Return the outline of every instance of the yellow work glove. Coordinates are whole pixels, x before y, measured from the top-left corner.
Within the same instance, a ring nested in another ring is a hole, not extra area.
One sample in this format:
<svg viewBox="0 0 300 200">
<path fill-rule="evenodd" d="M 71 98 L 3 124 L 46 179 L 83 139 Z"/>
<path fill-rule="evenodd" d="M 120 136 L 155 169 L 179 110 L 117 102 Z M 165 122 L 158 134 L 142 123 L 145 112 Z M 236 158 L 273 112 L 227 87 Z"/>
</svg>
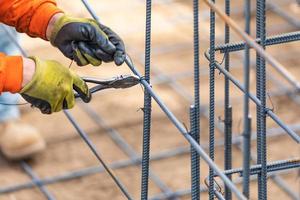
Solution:
<svg viewBox="0 0 300 200">
<path fill-rule="evenodd" d="M 63 54 L 67 57 L 75 61 L 76 61 L 77 65 L 82 66 L 89 64 L 96 66 L 100 65 L 102 61 L 107 62 L 114 61 L 117 66 L 121 65 L 125 60 L 125 47 L 123 42 L 121 38 L 114 32 L 109 28 L 103 25 L 92 19 L 82 18 L 76 18 L 65 15 L 58 19 L 55 23 L 51 34 L 50 35 L 50 41 L 53 46 L 58 47 Z"/>
<path fill-rule="evenodd" d="M 77 92 L 84 102 L 89 102 L 91 98 L 91 95 L 88 88 L 86 84 L 80 77 L 70 70 L 59 63 L 55 61 L 48 60 L 44 61 L 39 59 L 36 57 L 31 57 L 35 62 L 36 65 L 35 72 L 31 81 L 27 84 L 23 88 L 20 93 L 24 99 L 30 103 L 35 107 L 39 108 L 43 114 L 49 114 L 60 111 L 63 109 L 69 109 L 73 107 L 75 103 L 75 99 L 73 89 Z"/>
</svg>

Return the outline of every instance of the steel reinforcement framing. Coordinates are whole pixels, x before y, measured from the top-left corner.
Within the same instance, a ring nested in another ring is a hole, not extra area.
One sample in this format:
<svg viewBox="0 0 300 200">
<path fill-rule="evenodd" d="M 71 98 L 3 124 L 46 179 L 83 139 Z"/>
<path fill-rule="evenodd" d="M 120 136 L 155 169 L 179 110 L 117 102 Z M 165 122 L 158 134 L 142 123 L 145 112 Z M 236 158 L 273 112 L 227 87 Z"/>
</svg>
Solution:
<svg viewBox="0 0 300 200">
<path fill-rule="evenodd" d="M 200 68 L 199 20 L 199 0 L 193 0 L 194 61 L 194 70 L 172 76 L 162 73 L 157 66 L 151 64 L 151 49 L 151 31 L 152 1 L 146 0 L 146 21 L 145 60 L 137 58 L 140 62 L 145 64 L 145 74 L 140 74 L 128 54 L 126 58 L 126 63 L 130 70 L 140 78 L 140 82 L 144 89 L 143 151 L 141 157 L 126 141 L 117 130 L 107 125 L 106 121 L 87 104 L 80 104 L 80 106 L 97 125 L 105 130 L 107 134 L 123 152 L 129 156 L 128 160 L 118 161 L 108 164 L 103 160 L 100 153 L 76 120 L 69 111 L 64 111 L 67 118 L 77 131 L 79 135 L 88 146 L 99 161 L 101 165 L 70 172 L 60 175 L 41 179 L 26 161 L 20 162 L 20 166 L 32 181 L 13 185 L 0 187 L 0 193 L 9 193 L 25 189 L 37 187 L 46 198 L 53 200 L 57 198 L 47 189 L 47 185 L 86 176 L 97 173 L 107 172 L 127 199 L 134 199 L 120 179 L 114 174 L 112 170 L 133 166 L 141 166 L 141 194 L 140 199 L 178 199 L 182 196 L 191 195 L 191 199 L 198 200 L 203 192 L 208 192 L 210 199 L 249 199 L 251 190 L 256 188 L 250 188 L 250 181 L 257 181 L 258 185 L 257 191 L 258 199 L 268 199 L 267 190 L 268 178 L 272 179 L 290 198 L 296 200 L 300 198 L 280 176 L 300 167 L 300 157 L 267 163 L 267 138 L 273 138 L 283 135 L 287 135 L 298 145 L 300 141 L 299 131 L 300 125 L 296 124 L 285 124 L 266 104 L 266 81 L 270 81 L 276 86 L 276 90 L 267 92 L 273 96 L 287 95 L 296 103 L 300 105 L 299 99 L 295 96 L 300 88 L 300 83 L 287 69 L 266 51 L 267 46 L 291 42 L 296 42 L 300 40 L 300 31 L 291 32 L 273 36 L 266 36 L 266 10 L 270 10 L 281 17 L 288 23 L 299 30 L 300 20 L 285 12 L 274 2 L 244 0 L 244 9 L 241 9 L 245 17 L 245 27 L 241 27 L 230 17 L 232 13 L 238 12 L 231 7 L 231 0 L 226 0 L 224 10 L 215 4 L 219 0 L 203 0 L 210 10 L 210 44 L 205 56 L 209 63 L 209 71 Z M 190 147 L 177 148 L 156 154 L 150 155 L 152 101 L 155 101 L 181 134 L 189 142 Z M 150 167 L 150 162 L 177 156 L 184 154 L 191 154 L 191 187 L 173 191 Z M 190 129 L 186 128 L 171 111 L 150 84 L 167 84 L 177 93 L 190 103 Z M 235 137 L 232 130 L 232 106 L 235 101 L 243 101 L 243 133 Z M 240 55 L 244 62 L 243 72 L 244 76 L 243 83 L 231 74 L 233 63 L 230 59 L 230 53 L 239 51 L 244 53 Z M 216 70 L 224 75 L 224 102 L 215 101 L 215 74 Z M 200 77 L 209 76 L 209 105 L 200 104 Z M 216 45 L 216 19 L 225 21 L 224 44 Z M 206 118 L 209 122 L 209 144 L 201 142 L 200 117 Z M 240 149 L 243 155 L 243 164 L 241 168 L 232 168 L 232 150 L 234 146 Z M 177 80 L 188 77 L 194 78 L 194 95 L 190 95 Z M 214 161 L 215 147 L 224 146 L 224 166 L 218 166 Z M 266 71 L 266 62 L 282 76 L 291 86 L 282 86 L 274 75 Z M 249 106 L 251 100 L 257 105 L 256 129 L 252 130 Z M 250 93 L 249 87 L 250 69 L 256 69 L 256 94 Z M 149 178 L 157 185 L 162 192 L 151 197 L 148 196 Z M 230 84 L 234 85 L 244 93 L 243 98 L 234 99 L 230 97 Z M 256 14 L 256 39 L 250 36 L 250 22 L 252 13 Z M 224 116 L 223 125 L 216 122 L 215 110 L 218 106 L 224 108 Z M 95 20 L 101 21 L 87 0 L 81 0 L 84 6 Z M 201 184 L 200 177 L 201 169 L 200 164 L 209 166 L 209 174 L 205 174 L 205 184 Z M 267 115 L 280 127 L 267 129 L 266 124 Z M 6 28 L 7 34 L 25 57 L 26 53 Z M 241 42 L 231 42 L 231 35 L 232 31 L 241 37 Z M 250 62 L 250 49 L 254 49 L 256 53 L 256 64 Z M 216 51 L 224 54 L 224 60 L 221 64 L 215 58 Z M 257 142 L 257 152 L 251 152 L 250 146 L 252 142 Z M 224 139 L 215 139 L 215 130 L 223 134 Z M 182 46 L 174 46 L 172 51 L 188 47 Z M 240 178 L 233 179 L 233 174 L 239 174 Z M 254 11 L 250 3 L 257 3 Z M 156 74 L 151 83 L 151 72 Z M 237 184 L 242 184 L 242 190 L 238 189 Z"/>
</svg>

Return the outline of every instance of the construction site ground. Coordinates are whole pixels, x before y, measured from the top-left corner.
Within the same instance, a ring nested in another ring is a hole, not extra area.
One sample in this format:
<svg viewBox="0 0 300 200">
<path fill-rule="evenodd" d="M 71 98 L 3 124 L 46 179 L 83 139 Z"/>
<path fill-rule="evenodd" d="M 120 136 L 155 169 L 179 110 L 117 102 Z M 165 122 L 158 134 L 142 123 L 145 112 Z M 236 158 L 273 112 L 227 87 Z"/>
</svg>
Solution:
<svg viewBox="0 0 300 200">
<path fill-rule="evenodd" d="M 193 103 L 188 100 L 193 96 L 193 52 L 192 1 L 166 1 L 158 0 L 153 2 L 152 53 L 152 79 L 153 87 L 178 118 L 189 127 L 189 106 Z M 79 136 L 63 113 L 44 115 L 27 105 L 21 107 L 22 115 L 22 121 L 29 123 L 38 128 L 47 142 L 47 149 L 42 153 L 37 155 L 28 162 L 41 179 L 92 166 L 101 166 L 87 146 Z M 142 150 L 143 94 L 143 88 L 139 86 L 124 90 L 108 90 L 95 94 L 89 106 L 101 116 L 109 126 L 117 130 L 130 146 L 140 155 Z M 144 53 L 145 9 L 145 2 L 138 0 L 129 0 L 107 1 L 91 0 L 90 2 L 104 24 L 109 26 L 124 38 L 127 50 L 136 65 L 143 71 Z M 125 198 L 108 175 L 104 172 L 45 186 L 59 200 L 80 200 L 107 199 L 120 200 Z M 296 103 L 284 91 L 292 91 L 292 86 L 268 65 L 267 69 L 268 75 L 275 77 L 276 81 L 268 80 L 267 86 L 270 97 L 267 101 L 268 106 L 287 124 L 291 125 L 300 124 L 300 105 Z M 82 102 L 78 101 L 77 105 L 71 112 L 82 127 L 87 132 L 103 158 L 108 163 L 130 159 L 127 155 L 112 141 L 105 130 L 83 111 Z M 151 170 L 173 191 L 190 188 L 190 154 L 181 155 L 151 162 Z M 204 57 L 204 52 L 209 46 L 209 8 L 200 1 L 200 14 L 201 82 L 200 87 L 202 111 L 201 124 L 201 144 L 208 145 L 208 124 L 207 113 L 209 94 L 208 62 Z M 189 146 L 187 142 L 153 101 L 153 112 L 151 138 L 151 155 L 179 147 Z M 298 144 L 282 130 L 282 135 L 267 139 L 268 147 L 267 158 L 269 162 L 279 160 L 300 157 L 300 149 Z M 300 82 L 300 45 L 298 41 L 286 44 L 268 47 L 267 51 L 285 66 Z M 55 59 L 68 66 L 72 63 L 47 42 L 21 35 L 21 43 L 29 55 L 35 55 L 45 59 Z M 18 162 L 9 162 L 1 157 L 0 164 L 0 187 L 23 183 L 31 180 L 21 168 Z M 77 67 L 73 62 L 71 69 L 77 71 L 80 75 L 101 78 L 108 78 L 118 75 L 131 73 L 127 66 L 116 67 L 112 64 L 104 64 L 99 67 L 88 66 L 83 68 Z M 118 176 L 135 199 L 139 199 L 140 193 L 141 166 L 137 165 L 114 170 L 115 174 Z M 233 130 L 234 136 L 242 135 L 243 125 L 242 117 L 243 113 L 243 94 L 231 83 L 231 95 L 233 110 Z M 297 31 L 297 29 L 269 10 L 267 23 L 268 35 Z M 216 124 L 222 127 L 224 90 L 224 76 L 216 70 Z M 45 198 L 38 188 L 33 188 L 0 195 L 0 200 L 41 200 Z M 88 13 L 79 0 L 73 1 L 59 0 L 58 4 L 68 13 L 80 17 L 89 17 Z M 243 79 L 243 52 L 231 54 L 231 71 L 242 83 Z M 295 191 L 299 193 L 299 171 L 294 170 L 279 176 Z M 268 186 L 268 195 L 270 200 L 290 199 L 269 177 Z M 294 1 L 274 1 L 283 4 L 282 8 L 300 20 L 300 7 L 295 6 Z M 234 0 L 233 18 L 244 28 L 242 3 Z M 178 83 L 186 90 L 187 94 L 180 95 L 170 86 L 168 80 L 162 76 L 178 77 Z M 219 44 L 224 42 L 224 23 L 217 17 L 216 39 Z M 233 167 L 242 167 L 242 154 L 237 145 L 233 150 Z M 223 170 L 224 156 L 224 148 L 220 146 L 215 149 L 215 161 Z M 252 130 L 256 131 L 256 106 L 251 102 Z M 162 192 L 150 179 L 149 197 L 153 196 Z M 208 166 L 201 160 L 201 185 L 208 174 Z M 251 199 L 257 199 L 257 185 L 254 180 L 251 184 Z M 255 69 L 251 68 L 251 92 L 255 95 Z M 279 128 L 271 119 L 267 118 L 268 128 Z M 256 140 L 252 140 L 252 155 L 256 156 Z M 222 139 L 224 134 L 216 129 L 216 140 Z M 252 33 L 255 33 L 255 13 L 253 13 Z M 232 41 L 241 41 L 237 35 L 232 34 Z M 223 55 L 217 53 L 217 60 L 222 61 Z M 202 192 L 201 197 L 207 200 L 207 194 Z M 252 61 L 255 65 L 254 50 L 252 54 Z M 179 199 L 190 199 L 189 195 Z M 282 95 L 275 95 L 280 91 Z"/>
</svg>

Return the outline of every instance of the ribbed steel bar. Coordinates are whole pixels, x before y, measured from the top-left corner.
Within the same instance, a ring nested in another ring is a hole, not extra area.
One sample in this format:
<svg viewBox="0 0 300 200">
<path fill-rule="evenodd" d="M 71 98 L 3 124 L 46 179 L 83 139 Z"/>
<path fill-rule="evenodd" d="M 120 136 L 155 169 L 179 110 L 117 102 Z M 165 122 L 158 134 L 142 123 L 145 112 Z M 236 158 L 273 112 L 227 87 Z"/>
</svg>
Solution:
<svg viewBox="0 0 300 200">
<path fill-rule="evenodd" d="M 64 110 L 64 112 L 66 116 L 77 131 L 78 133 L 84 141 L 88 146 L 93 153 L 102 165 L 106 171 L 110 176 L 122 192 L 126 197 L 128 199 L 133 199 L 125 187 L 121 182 L 114 174 L 110 168 L 109 168 L 101 157 L 95 146 L 91 141 L 88 136 L 78 124 L 75 120 L 73 116 L 66 110 Z"/>
<path fill-rule="evenodd" d="M 256 43 L 254 39 L 252 38 L 240 28 L 238 24 L 225 14 L 222 10 L 217 7 L 213 1 L 209 0 L 204 0 L 204 1 L 212 10 L 216 12 L 218 16 L 234 30 L 238 35 L 244 39 L 246 43 L 248 43 L 251 47 L 255 49 L 258 54 L 262 57 L 276 70 L 292 85 L 297 89 L 300 89 L 300 84 L 296 78 L 280 63 L 265 51 L 260 45 Z"/>
<path fill-rule="evenodd" d="M 251 153 L 251 131 L 251 117 L 249 116 L 246 117 L 248 118 L 243 119 L 248 122 L 246 122 L 248 127 L 245 127 L 244 133 L 243 144 L 243 180 L 244 178 L 243 185 L 243 194 L 248 198 L 250 198 L 250 185 L 249 187 L 250 179 L 250 171 Z"/>
<path fill-rule="evenodd" d="M 296 159 L 283 160 L 275 161 L 266 165 L 267 167 L 267 171 L 268 173 L 278 171 L 288 170 L 292 169 L 296 169 L 300 167 L 300 159 L 298 158 L 294 158 Z M 233 169 L 225 171 L 223 172 L 226 174 L 240 174 L 240 176 L 243 176 L 244 174 L 244 168 L 236 168 L 238 169 Z M 250 171 L 251 175 L 256 175 L 261 173 L 262 164 L 258 165 L 251 166 Z M 220 186 L 215 184 L 214 189 L 216 195 L 218 199 L 223 199 L 223 195 L 221 194 L 217 188 L 221 187 Z M 249 178 L 249 183 L 250 181 L 250 176 Z M 243 177 L 243 181 L 244 183 L 244 179 Z M 240 149 L 242 149 L 241 146 Z"/>
<path fill-rule="evenodd" d="M 210 41 L 209 45 L 210 50 L 209 61 L 209 144 L 210 148 L 209 151 L 209 155 L 211 160 L 214 161 L 214 150 L 215 128 L 215 25 L 216 27 L 215 20 L 215 11 L 212 9 L 210 9 Z M 214 172 L 212 168 L 210 166 L 209 171 L 209 200 L 214 200 L 215 195 L 214 192 Z M 215 0 L 213 0 L 213 3 L 215 3 Z"/>
<path fill-rule="evenodd" d="M 191 145 L 195 148 L 198 153 L 208 165 L 212 168 L 215 173 L 220 175 L 225 184 L 235 193 L 238 199 L 245 199 L 245 198 L 232 182 L 230 181 L 226 175 L 222 174 L 219 168 L 210 158 L 203 149 L 188 133 L 185 127 L 175 116 L 161 99 L 154 91 L 150 84 L 148 84 L 144 79 L 143 80 L 141 75 L 133 64 L 130 58 L 127 56 L 125 61 L 127 65 L 131 70 L 134 74 L 141 78 L 141 83 L 144 87 L 145 90 L 148 90 L 152 97 L 157 103 L 162 110 L 167 116 L 175 126 Z"/>
<path fill-rule="evenodd" d="M 199 145 L 200 143 L 200 78 L 199 53 L 200 55 L 199 48 L 199 0 L 193 0 L 193 33 L 194 55 L 194 105 L 190 109 L 191 132 L 192 136 Z M 196 151 L 191 147 L 191 174 L 192 192 L 191 197 L 192 195 L 192 200 L 200 200 L 200 192 L 199 188 L 200 182 L 200 158 Z"/>
<path fill-rule="evenodd" d="M 256 120 L 257 140 L 257 163 L 259 164 L 261 160 L 261 136 L 261 131 L 260 114 L 260 110 L 261 106 L 259 104 L 256 108 Z M 260 66 L 260 62 L 261 60 L 260 55 L 257 51 L 256 56 L 256 80 L 256 95 L 259 100 L 261 99 L 261 91 L 260 93 L 261 87 L 259 87 L 261 82 L 261 75 L 259 72 L 258 66 Z M 261 23 L 260 18 L 261 12 L 257 10 L 260 9 L 258 1 L 256 1 L 256 11 L 257 9 L 256 18 L 256 38 L 258 38 L 261 42 L 260 37 L 260 30 L 261 28 L 260 21 Z M 258 190 L 258 195 L 262 193 L 261 180 L 261 174 L 258 174 L 258 187 L 257 192 Z"/>
<path fill-rule="evenodd" d="M 144 110 L 143 132 L 143 143 L 142 162 L 141 195 L 141 199 L 144 200 L 148 199 L 148 191 L 149 177 L 149 173 L 150 145 L 151 123 L 151 96 L 147 90 L 145 90 L 144 93 L 144 105 L 143 112 Z M 151 26 L 152 4 L 152 0 L 146 0 L 146 22 L 145 45 L 145 74 L 144 78 L 147 83 L 150 84 L 150 78 L 151 50 Z"/>
<path fill-rule="evenodd" d="M 281 160 L 271 162 L 266 165 L 267 169 L 268 172 L 281 171 L 281 170 L 296 169 L 300 167 L 300 158 L 293 158 L 295 159 Z M 261 164 L 257 164 L 250 167 L 250 174 L 252 175 L 259 174 L 261 170 L 262 166 Z M 243 176 L 243 168 L 235 168 L 237 169 L 233 169 L 224 171 L 224 174 L 238 174 L 241 176 Z"/>
<path fill-rule="evenodd" d="M 199 156 L 192 146 L 191 147 L 191 199 L 194 200 L 199 200 L 200 198 L 200 190 L 199 186 L 200 184 L 200 169 L 199 165 L 200 161 Z M 190 125 L 191 129 L 190 132 L 191 136 L 195 139 L 195 141 L 199 143 L 199 135 L 197 132 L 197 123 L 196 110 L 194 105 L 193 104 L 190 108 Z"/>
<path fill-rule="evenodd" d="M 257 145 L 257 152 L 258 156 L 257 163 L 262 165 L 261 169 L 261 173 L 258 174 L 258 199 L 265 200 L 267 199 L 267 178 L 266 180 L 267 172 L 267 164 L 266 151 L 267 151 L 266 144 L 266 114 L 265 110 L 266 106 L 266 65 L 265 58 L 259 54 L 257 58 L 256 74 L 257 76 L 257 96 L 261 103 L 261 105 L 257 107 L 257 125 L 258 123 L 257 132 L 258 136 Z M 260 44 L 263 49 L 265 49 L 266 31 L 266 0 L 257 0 L 257 37 L 259 37 L 261 41 Z"/>
<path fill-rule="evenodd" d="M 294 31 L 296 32 L 292 32 L 275 35 L 267 37 L 265 41 L 265 45 L 268 46 L 275 45 L 279 44 L 292 42 L 299 41 L 300 39 L 300 31 Z M 222 53 L 232 52 L 244 50 L 246 46 L 246 42 L 232 42 L 232 43 L 217 45 L 216 47 L 216 51 L 220 51 Z M 262 43 L 261 42 L 260 38 L 258 38 L 254 41 L 258 44 Z"/>
<path fill-rule="evenodd" d="M 194 36 L 193 40 L 194 48 L 194 100 L 196 123 L 196 128 L 195 130 L 198 135 L 200 134 L 200 67 L 199 60 L 200 60 L 199 56 L 200 52 L 199 41 L 199 0 L 193 0 L 193 31 Z"/>
<path fill-rule="evenodd" d="M 228 170 L 232 168 L 232 107 L 230 104 L 230 83 L 229 79 L 226 77 L 224 79 L 224 132 L 225 134 L 224 139 L 225 137 L 224 144 L 224 170 Z M 225 69 L 230 72 L 230 54 L 228 51 L 224 56 L 224 61 Z M 225 25 L 225 44 L 231 43 L 230 42 L 230 28 L 226 23 Z M 230 0 L 225 0 L 225 12 L 227 16 L 230 16 L 231 8 Z M 225 185 L 225 197 L 227 200 L 231 200 L 232 198 L 232 194 L 230 190 Z M 231 175 L 227 175 L 230 180 L 232 179 Z"/>
<path fill-rule="evenodd" d="M 243 69 L 244 77 L 244 86 L 245 90 L 244 97 L 244 101 L 243 105 L 244 109 L 244 117 L 243 121 L 244 123 L 243 138 L 244 136 L 243 143 L 243 179 L 244 177 L 243 184 L 243 193 L 249 200 L 250 196 L 250 189 L 249 185 L 250 181 L 250 168 L 251 146 L 251 139 L 250 141 L 251 135 L 251 117 L 249 111 L 249 101 L 250 69 L 250 49 L 248 43 L 245 47 L 244 58 L 244 71 Z M 251 13 L 250 9 L 251 7 L 250 0 L 245 0 L 244 2 L 245 24 L 245 32 L 249 35 L 250 35 L 250 31 Z"/>
</svg>

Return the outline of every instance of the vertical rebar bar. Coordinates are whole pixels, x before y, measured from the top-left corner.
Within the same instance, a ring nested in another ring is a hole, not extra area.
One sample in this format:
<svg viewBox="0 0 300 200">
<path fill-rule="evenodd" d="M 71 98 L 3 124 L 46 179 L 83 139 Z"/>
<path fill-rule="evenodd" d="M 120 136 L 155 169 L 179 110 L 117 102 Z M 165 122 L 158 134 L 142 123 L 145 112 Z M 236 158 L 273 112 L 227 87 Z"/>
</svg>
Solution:
<svg viewBox="0 0 300 200">
<path fill-rule="evenodd" d="M 209 79 L 209 147 L 209 155 L 212 161 L 214 161 L 214 136 L 215 110 L 215 11 L 212 9 L 210 9 L 210 48 Z M 209 198 L 210 200 L 214 200 L 214 171 L 210 166 L 209 171 Z M 215 4 L 215 0 L 211 1 Z"/>
<path fill-rule="evenodd" d="M 250 196 L 250 185 L 249 187 L 250 181 L 250 171 L 251 153 L 251 118 L 249 115 L 245 120 L 247 124 L 248 125 L 245 125 L 244 135 L 243 146 L 243 193 L 249 200 Z"/>
<path fill-rule="evenodd" d="M 199 60 L 199 0 L 194 0 L 193 3 L 194 24 L 193 28 L 194 30 L 194 100 L 196 123 L 196 128 L 195 130 L 198 135 L 200 134 L 200 79 Z"/>
<path fill-rule="evenodd" d="M 248 44 L 246 44 L 244 54 L 244 86 L 245 90 L 244 97 L 244 120 L 243 141 L 243 193 L 248 199 L 249 197 L 249 193 L 250 173 L 250 168 L 251 146 L 250 140 L 251 136 L 251 119 L 249 111 L 249 95 L 250 73 L 250 48 Z M 245 0 L 244 2 L 245 24 L 245 32 L 250 35 L 251 10 L 251 7 L 250 0 Z"/>
<path fill-rule="evenodd" d="M 262 165 L 261 171 L 258 175 L 258 199 L 265 200 L 267 199 L 267 182 L 266 178 L 267 174 L 266 163 L 266 115 L 265 111 L 266 103 L 266 75 L 265 77 L 266 72 L 265 68 L 266 66 L 265 59 L 257 54 L 257 67 L 256 71 L 257 81 L 257 98 L 261 101 L 261 105 L 257 109 L 257 135 L 258 133 L 257 142 L 257 153 L 258 161 L 257 163 Z M 265 0 L 257 0 L 257 9 L 256 26 L 257 30 L 256 32 L 257 36 L 261 40 L 260 44 L 265 50 L 266 30 L 266 4 Z"/>
<path fill-rule="evenodd" d="M 200 161 L 199 156 L 195 149 L 191 146 L 191 199 L 194 200 L 199 200 L 200 198 L 200 186 L 199 188 L 200 182 L 200 170 L 199 165 Z M 190 133 L 194 140 L 199 143 L 199 135 L 197 132 L 197 123 L 196 108 L 193 104 L 190 108 L 190 126 L 191 128 Z"/>
<path fill-rule="evenodd" d="M 200 144 L 200 81 L 199 58 L 199 0 L 194 0 L 193 3 L 193 31 L 194 36 L 193 40 L 194 44 L 194 105 L 195 106 L 191 107 L 190 113 L 191 121 L 192 136 L 195 140 L 197 142 Z M 200 198 L 200 192 L 199 188 L 200 182 L 200 158 L 196 151 L 193 149 L 191 149 L 192 163 L 192 199 L 195 200 L 199 200 Z"/>
<path fill-rule="evenodd" d="M 141 199 L 144 200 L 148 199 L 148 194 L 149 172 L 150 149 L 151 117 L 151 96 L 147 90 L 145 90 L 144 95 L 144 113 L 143 136 L 143 142 L 142 165 L 142 169 L 141 192 Z M 151 53 L 151 24 L 152 4 L 152 0 L 147 0 L 146 3 L 146 22 L 145 45 L 145 75 L 144 77 L 147 82 L 150 83 L 150 75 Z"/>
<path fill-rule="evenodd" d="M 224 166 L 225 170 L 228 170 L 232 168 L 232 108 L 230 104 L 230 84 L 229 80 L 225 75 L 224 92 L 224 131 L 225 135 L 224 146 Z M 225 69 L 230 72 L 230 53 L 226 51 L 224 59 Z M 230 27 L 225 22 L 225 44 L 230 43 Z M 228 187 L 225 187 L 225 197 L 227 200 L 231 200 L 232 198 L 232 194 Z M 225 12 L 229 17 L 230 15 L 230 0 L 226 0 L 225 3 Z M 232 180 L 232 175 L 230 174 L 231 175 L 227 175 L 230 180 Z"/>
</svg>

